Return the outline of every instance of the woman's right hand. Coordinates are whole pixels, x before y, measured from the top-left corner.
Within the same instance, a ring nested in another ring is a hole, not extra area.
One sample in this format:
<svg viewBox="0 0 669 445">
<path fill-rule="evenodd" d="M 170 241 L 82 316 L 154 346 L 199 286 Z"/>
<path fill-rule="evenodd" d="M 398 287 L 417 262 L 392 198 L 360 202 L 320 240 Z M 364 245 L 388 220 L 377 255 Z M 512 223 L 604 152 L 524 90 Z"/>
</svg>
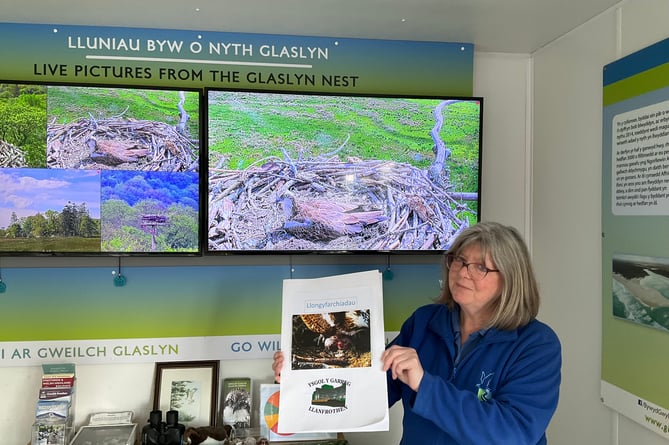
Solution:
<svg viewBox="0 0 669 445">
<path fill-rule="evenodd" d="M 417 391 L 424 375 L 424 371 L 416 350 L 412 348 L 392 345 L 382 353 L 383 369 L 385 371 L 391 370 L 391 375 L 393 380 L 398 379 L 415 391 Z"/>
<path fill-rule="evenodd" d="M 281 370 L 283 366 L 284 360 L 284 356 L 282 351 L 275 351 L 273 358 L 272 369 L 274 373 L 274 379 L 276 383 L 280 383 L 281 374 Z"/>
</svg>

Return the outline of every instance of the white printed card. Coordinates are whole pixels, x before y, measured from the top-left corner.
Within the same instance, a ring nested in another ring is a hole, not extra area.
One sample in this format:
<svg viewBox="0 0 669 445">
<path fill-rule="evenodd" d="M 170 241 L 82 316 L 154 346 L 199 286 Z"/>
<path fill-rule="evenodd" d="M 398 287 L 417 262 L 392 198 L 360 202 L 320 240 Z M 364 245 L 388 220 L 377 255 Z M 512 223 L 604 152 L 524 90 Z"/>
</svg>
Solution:
<svg viewBox="0 0 669 445">
<path fill-rule="evenodd" d="M 389 430 L 386 375 L 382 370 L 381 355 L 385 347 L 383 308 L 382 275 L 378 270 L 313 279 L 284 279 L 283 288 L 281 342 L 285 360 L 281 374 L 280 393 L 281 410 L 278 421 L 278 432 L 340 432 Z"/>
</svg>

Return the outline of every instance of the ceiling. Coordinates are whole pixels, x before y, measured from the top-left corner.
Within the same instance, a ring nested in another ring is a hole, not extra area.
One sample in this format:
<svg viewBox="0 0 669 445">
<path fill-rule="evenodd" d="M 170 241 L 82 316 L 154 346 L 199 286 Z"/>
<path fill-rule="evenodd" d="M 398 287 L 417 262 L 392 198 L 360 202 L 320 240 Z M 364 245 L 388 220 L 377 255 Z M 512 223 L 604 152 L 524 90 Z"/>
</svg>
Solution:
<svg viewBox="0 0 669 445">
<path fill-rule="evenodd" d="M 0 20 L 4 22 L 133 27 L 244 33 L 296 35 L 473 43 L 476 50 L 486 52 L 531 53 L 617 4 L 621 0 L 179 0 L 2 0 L 0 7 Z"/>
</svg>

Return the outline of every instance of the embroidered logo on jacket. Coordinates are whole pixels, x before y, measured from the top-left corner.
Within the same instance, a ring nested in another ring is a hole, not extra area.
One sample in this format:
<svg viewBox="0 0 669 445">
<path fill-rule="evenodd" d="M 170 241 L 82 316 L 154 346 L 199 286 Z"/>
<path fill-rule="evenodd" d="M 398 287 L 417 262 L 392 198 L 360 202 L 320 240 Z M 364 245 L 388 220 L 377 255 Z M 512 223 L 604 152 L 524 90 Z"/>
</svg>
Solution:
<svg viewBox="0 0 669 445">
<path fill-rule="evenodd" d="M 490 387 L 490 383 L 493 376 L 494 372 L 487 374 L 483 370 L 480 377 L 480 382 L 476 385 L 478 389 L 477 394 L 479 401 L 484 402 L 490 401 L 492 398 L 492 393 L 493 389 Z"/>
</svg>

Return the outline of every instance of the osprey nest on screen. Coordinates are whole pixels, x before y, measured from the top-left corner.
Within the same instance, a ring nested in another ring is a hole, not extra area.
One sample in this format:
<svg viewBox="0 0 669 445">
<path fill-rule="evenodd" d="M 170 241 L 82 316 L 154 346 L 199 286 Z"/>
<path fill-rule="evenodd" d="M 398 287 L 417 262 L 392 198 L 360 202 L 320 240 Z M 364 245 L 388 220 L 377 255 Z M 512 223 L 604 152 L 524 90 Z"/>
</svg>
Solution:
<svg viewBox="0 0 669 445">
<path fill-rule="evenodd" d="M 469 209 L 466 201 L 477 198 L 449 190 L 447 170 L 440 164 L 423 170 L 408 164 L 384 160 L 366 160 L 350 157 L 343 160 L 334 155 L 315 159 L 293 160 L 286 154 L 283 159 L 274 157 L 242 170 L 236 170 L 214 167 L 209 169 L 209 224 L 208 241 L 210 250 L 342 251 L 445 250 L 455 236 L 468 225 L 468 220 L 460 215 Z"/>
<path fill-rule="evenodd" d="M 49 168 L 70 169 L 111 169 L 178 172 L 183 171 L 197 171 L 199 162 L 198 143 L 177 126 L 157 121 L 132 119 L 119 116 L 108 118 L 96 118 L 91 116 L 64 124 L 49 123 L 47 127 L 47 164 Z"/>
</svg>

